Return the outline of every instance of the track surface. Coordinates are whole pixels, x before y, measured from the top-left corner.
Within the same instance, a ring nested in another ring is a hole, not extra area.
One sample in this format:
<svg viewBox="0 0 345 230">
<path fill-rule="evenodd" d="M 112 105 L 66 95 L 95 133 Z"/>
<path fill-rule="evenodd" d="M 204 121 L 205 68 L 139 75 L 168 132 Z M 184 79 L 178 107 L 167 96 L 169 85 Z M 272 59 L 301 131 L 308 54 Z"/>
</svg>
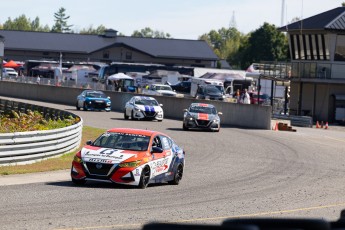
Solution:
<svg viewBox="0 0 345 230">
<path fill-rule="evenodd" d="M 0 229 L 140 229 L 143 224 L 155 221 L 219 224 L 225 219 L 233 217 L 303 217 L 324 218 L 329 221 L 339 218 L 340 210 L 345 209 L 345 129 L 325 129 L 297 128 L 297 133 L 266 130 L 254 130 L 223 127 L 219 133 L 192 131 L 182 131 L 182 121 L 166 119 L 162 122 L 123 120 L 123 113 L 111 112 L 93 112 L 77 111 L 74 107 L 30 101 L 32 103 L 68 110 L 81 116 L 84 121 L 84 125 L 102 128 L 127 127 L 158 130 L 168 134 L 186 151 L 186 164 L 184 177 L 180 185 L 174 186 L 165 184 L 153 185 L 144 190 L 93 182 L 89 182 L 84 186 L 78 187 L 69 182 L 69 170 L 48 174 L 47 178 L 39 182 L 31 181 L 36 175 L 0 177 L 0 185 L 7 177 L 13 181 L 12 185 L 0 186 Z"/>
</svg>

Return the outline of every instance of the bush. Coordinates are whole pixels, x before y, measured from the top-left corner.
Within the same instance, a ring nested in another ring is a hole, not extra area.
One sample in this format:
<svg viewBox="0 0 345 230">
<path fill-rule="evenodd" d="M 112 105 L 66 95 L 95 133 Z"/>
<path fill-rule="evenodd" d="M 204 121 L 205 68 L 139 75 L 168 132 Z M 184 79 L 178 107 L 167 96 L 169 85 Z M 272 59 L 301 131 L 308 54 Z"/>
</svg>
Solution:
<svg viewBox="0 0 345 230">
<path fill-rule="evenodd" d="M 63 128 L 75 124 L 79 122 L 79 118 L 74 118 L 70 116 L 62 120 L 60 118 L 56 119 L 45 119 L 41 113 L 37 111 L 28 110 L 27 113 L 23 113 L 12 110 L 13 111 L 9 111 L 2 115 L 0 115 L 0 133 L 22 132 L 29 131 L 49 130 L 54 129 Z"/>
</svg>

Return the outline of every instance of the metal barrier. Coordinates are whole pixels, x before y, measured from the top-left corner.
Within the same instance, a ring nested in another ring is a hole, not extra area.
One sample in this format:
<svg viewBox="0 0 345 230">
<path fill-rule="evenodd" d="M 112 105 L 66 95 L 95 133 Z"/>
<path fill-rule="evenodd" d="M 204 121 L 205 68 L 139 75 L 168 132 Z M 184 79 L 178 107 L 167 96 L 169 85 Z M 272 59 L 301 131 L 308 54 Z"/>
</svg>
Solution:
<svg viewBox="0 0 345 230">
<path fill-rule="evenodd" d="M 3 112 L 9 109 L 17 111 L 25 111 L 34 109 L 42 113 L 44 117 L 58 118 L 62 119 L 68 116 L 77 117 L 81 120 L 74 125 L 63 128 L 53 130 L 7 133 L 0 133 L 0 165 L 15 165 L 32 163 L 38 161 L 48 158 L 57 156 L 76 150 L 80 145 L 82 133 L 82 119 L 74 114 L 68 112 L 55 109 L 12 101 L 0 100 L 0 111 Z"/>
<path fill-rule="evenodd" d="M 274 114 L 273 113 L 272 118 L 286 120 L 290 120 L 291 125 L 293 126 L 306 127 L 313 127 L 313 121 L 312 117 L 308 116 L 300 116 L 284 115 Z"/>
</svg>

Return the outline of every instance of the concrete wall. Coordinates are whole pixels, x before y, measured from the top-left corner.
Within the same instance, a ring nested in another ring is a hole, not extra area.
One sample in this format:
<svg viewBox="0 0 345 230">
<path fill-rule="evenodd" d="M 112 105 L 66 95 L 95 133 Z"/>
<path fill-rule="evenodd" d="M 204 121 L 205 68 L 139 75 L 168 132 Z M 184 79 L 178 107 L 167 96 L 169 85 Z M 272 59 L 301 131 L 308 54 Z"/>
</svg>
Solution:
<svg viewBox="0 0 345 230">
<path fill-rule="evenodd" d="M 237 104 L 226 102 L 211 101 L 182 98 L 158 96 L 155 96 L 158 102 L 162 104 L 164 109 L 165 117 L 176 119 L 182 119 L 183 115 L 183 110 L 189 107 L 190 103 L 198 101 L 200 102 L 211 103 L 215 105 L 220 112 L 224 113 L 221 117 L 221 124 L 239 127 L 257 129 L 271 129 L 271 106 L 249 105 Z M 2 81 L 0 81 L 0 96 L 4 96 L 25 99 L 71 105 L 75 105 L 77 96 L 83 91 L 83 89 L 31 84 Z M 106 94 L 111 97 L 112 105 L 112 110 L 117 111 L 122 111 L 126 102 L 133 96 L 138 94 L 119 92 L 105 91 Z"/>
</svg>

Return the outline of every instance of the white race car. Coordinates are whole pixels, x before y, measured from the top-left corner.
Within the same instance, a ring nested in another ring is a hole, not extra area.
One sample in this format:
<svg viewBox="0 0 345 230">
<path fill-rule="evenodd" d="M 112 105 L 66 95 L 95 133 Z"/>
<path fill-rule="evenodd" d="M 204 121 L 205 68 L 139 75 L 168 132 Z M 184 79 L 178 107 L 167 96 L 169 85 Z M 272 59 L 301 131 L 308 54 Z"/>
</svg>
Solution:
<svg viewBox="0 0 345 230">
<path fill-rule="evenodd" d="M 163 113 L 163 109 L 160 107 L 164 105 L 158 103 L 156 99 L 152 97 L 140 96 L 134 96 L 125 104 L 124 113 L 124 118 L 128 120 L 130 116 L 132 120 L 137 119 L 148 119 L 153 120 L 162 121 L 164 116 Z"/>
</svg>

